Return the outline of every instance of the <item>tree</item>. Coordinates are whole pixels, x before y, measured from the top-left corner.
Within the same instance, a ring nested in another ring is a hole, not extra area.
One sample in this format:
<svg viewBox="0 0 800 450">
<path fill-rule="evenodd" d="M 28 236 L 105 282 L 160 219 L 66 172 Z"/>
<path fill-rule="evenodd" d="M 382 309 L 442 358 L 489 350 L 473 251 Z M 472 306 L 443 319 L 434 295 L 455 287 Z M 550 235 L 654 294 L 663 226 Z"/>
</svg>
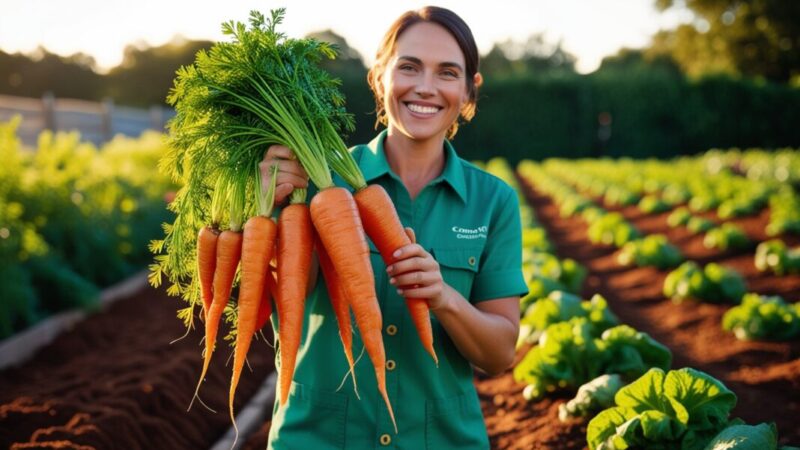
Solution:
<svg viewBox="0 0 800 450">
<path fill-rule="evenodd" d="M 545 40 L 543 33 L 530 35 L 526 42 L 518 42 L 510 39 L 500 43 L 496 43 L 489 52 L 482 58 L 481 71 L 490 79 L 494 77 L 535 75 L 547 73 L 575 73 L 575 63 L 577 58 L 562 48 L 562 42 L 550 43 Z"/>
<path fill-rule="evenodd" d="M 137 106 L 147 106 L 159 104 L 166 104 L 165 100 L 169 90 L 172 86 L 176 70 L 181 66 L 193 63 L 197 52 L 201 49 L 208 49 L 213 44 L 209 41 L 190 41 L 178 36 L 167 43 L 159 46 L 153 47 L 142 44 L 126 46 L 122 63 L 111 70 L 106 77 L 108 86 L 104 93 L 118 103 Z"/>
<path fill-rule="evenodd" d="M 750 77 L 761 77 L 778 82 L 786 82 L 800 77 L 800 2 L 789 0 L 685 0 L 678 2 L 671 0 L 656 0 L 657 7 L 662 10 L 685 6 L 695 15 L 692 23 L 684 24 L 673 30 L 659 32 L 653 38 L 649 54 L 669 54 L 678 62 L 687 74 L 694 76 L 709 73 L 725 73 Z"/>
<path fill-rule="evenodd" d="M 50 92 L 59 97 L 84 98 L 94 100 L 99 100 L 102 80 L 101 76 L 94 72 L 95 60 L 90 56 L 82 53 L 78 53 L 65 57 L 50 52 L 40 46 L 31 55 L 25 55 L 20 53 L 10 54 L 0 51 L 0 93 L 10 95 L 32 97 L 40 97 L 46 92 Z"/>
</svg>

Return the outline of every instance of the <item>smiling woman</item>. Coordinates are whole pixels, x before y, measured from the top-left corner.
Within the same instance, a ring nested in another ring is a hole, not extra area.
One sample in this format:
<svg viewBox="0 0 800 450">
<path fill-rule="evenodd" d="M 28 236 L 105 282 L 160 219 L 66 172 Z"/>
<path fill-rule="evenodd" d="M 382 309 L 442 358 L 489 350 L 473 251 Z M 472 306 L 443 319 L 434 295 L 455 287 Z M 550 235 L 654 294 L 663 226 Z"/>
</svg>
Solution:
<svg viewBox="0 0 800 450">
<path fill-rule="evenodd" d="M 380 308 L 386 364 L 385 384 L 397 424 L 397 432 L 378 392 L 369 364 L 355 364 L 360 397 L 350 387 L 337 389 L 349 366 L 338 345 L 339 335 L 326 285 L 318 280 L 306 303 L 306 323 L 292 386 L 286 406 L 275 405 L 269 439 L 269 448 L 373 448 L 378 446 L 421 449 L 488 448 L 489 443 L 473 380 L 473 366 L 490 375 L 502 373 L 512 362 L 519 325 L 518 301 L 527 291 L 521 272 L 521 231 L 517 194 L 507 184 L 461 159 L 447 138 L 455 136 L 459 121 L 473 118 L 480 81 L 478 52 L 469 27 L 454 12 L 433 6 L 403 14 L 386 33 L 368 77 L 375 97 L 378 121 L 387 127 L 371 143 L 350 150 L 367 183 L 380 185 L 388 194 L 411 240 L 384 259 L 378 243 L 369 242 L 371 264 Z M 303 173 L 287 148 L 274 146 L 268 150 L 263 167 L 282 164 L 275 181 L 281 193 L 278 203 L 293 189 L 305 187 L 306 177 L 289 176 Z M 414 302 L 424 303 L 423 320 L 430 318 L 435 359 L 430 357 L 415 330 L 416 322 L 408 308 Z M 354 354 L 363 346 L 359 335 L 353 335 Z M 265 183 L 272 174 L 264 171 Z"/>
</svg>

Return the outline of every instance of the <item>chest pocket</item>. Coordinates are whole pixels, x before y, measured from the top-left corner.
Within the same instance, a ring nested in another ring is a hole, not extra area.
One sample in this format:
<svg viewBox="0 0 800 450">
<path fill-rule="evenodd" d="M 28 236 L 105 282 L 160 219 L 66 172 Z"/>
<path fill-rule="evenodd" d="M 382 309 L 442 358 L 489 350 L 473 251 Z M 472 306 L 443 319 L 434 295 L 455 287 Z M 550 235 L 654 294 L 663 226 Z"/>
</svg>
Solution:
<svg viewBox="0 0 800 450">
<path fill-rule="evenodd" d="M 439 264 L 444 281 L 459 292 L 465 298 L 469 300 L 474 279 L 480 268 L 480 259 L 481 247 L 477 246 L 468 246 L 456 248 L 445 248 L 433 247 L 430 251 Z"/>
</svg>

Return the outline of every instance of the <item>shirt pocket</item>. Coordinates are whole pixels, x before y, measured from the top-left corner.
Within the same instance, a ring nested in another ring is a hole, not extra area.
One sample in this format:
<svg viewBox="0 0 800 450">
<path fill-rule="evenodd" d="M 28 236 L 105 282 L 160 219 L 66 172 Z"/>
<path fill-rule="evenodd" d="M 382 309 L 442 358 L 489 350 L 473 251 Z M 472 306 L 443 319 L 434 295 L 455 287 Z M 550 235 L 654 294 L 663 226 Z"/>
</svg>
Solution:
<svg viewBox="0 0 800 450">
<path fill-rule="evenodd" d="M 281 407 L 276 399 L 269 439 L 269 449 L 294 449 L 298 448 L 329 449 L 345 449 L 347 401 L 347 395 L 337 393 L 320 391 L 303 384 L 292 382 L 286 405 Z"/>
<path fill-rule="evenodd" d="M 467 246 L 456 248 L 447 248 L 433 247 L 431 252 L 439 264 L 443 279 L 448 284 L 460 293 L 465 299 L 469 300 L 474 279 L 479 270 L 481 248 L 477 246 Z"/>
<path fill-rule="evenodd" d="M 427 400 L 425 406 L 426 410 L 425 439 L 427 449 L 489 449 L 488 437 L 479 403 L 475 393 L 466 393 L 452 397 L 432 400 Z"/>
</svg>

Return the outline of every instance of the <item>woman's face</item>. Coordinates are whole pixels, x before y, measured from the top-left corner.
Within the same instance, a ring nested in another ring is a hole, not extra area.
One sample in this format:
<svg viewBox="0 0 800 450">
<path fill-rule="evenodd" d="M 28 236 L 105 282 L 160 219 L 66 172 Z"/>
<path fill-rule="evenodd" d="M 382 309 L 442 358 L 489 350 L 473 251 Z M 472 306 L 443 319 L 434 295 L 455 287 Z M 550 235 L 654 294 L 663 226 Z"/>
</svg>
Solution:
<svg viewBox="0 0 800 450">
<path fill-rule="evenodd" d="M 443 139 L 449 127 L 458 117 L 463 106 L 468 100 L 464 57 L 456 41 L 446 29 L 434 23 L 420 22 L 409 27 L 397 38 L 395 54 L 390 58 L 382 76 L 384 104 L 389 122 L 390 131 L 395 130 L 414 140 L 423 141 L 433 138 Z"/>
</svg>

